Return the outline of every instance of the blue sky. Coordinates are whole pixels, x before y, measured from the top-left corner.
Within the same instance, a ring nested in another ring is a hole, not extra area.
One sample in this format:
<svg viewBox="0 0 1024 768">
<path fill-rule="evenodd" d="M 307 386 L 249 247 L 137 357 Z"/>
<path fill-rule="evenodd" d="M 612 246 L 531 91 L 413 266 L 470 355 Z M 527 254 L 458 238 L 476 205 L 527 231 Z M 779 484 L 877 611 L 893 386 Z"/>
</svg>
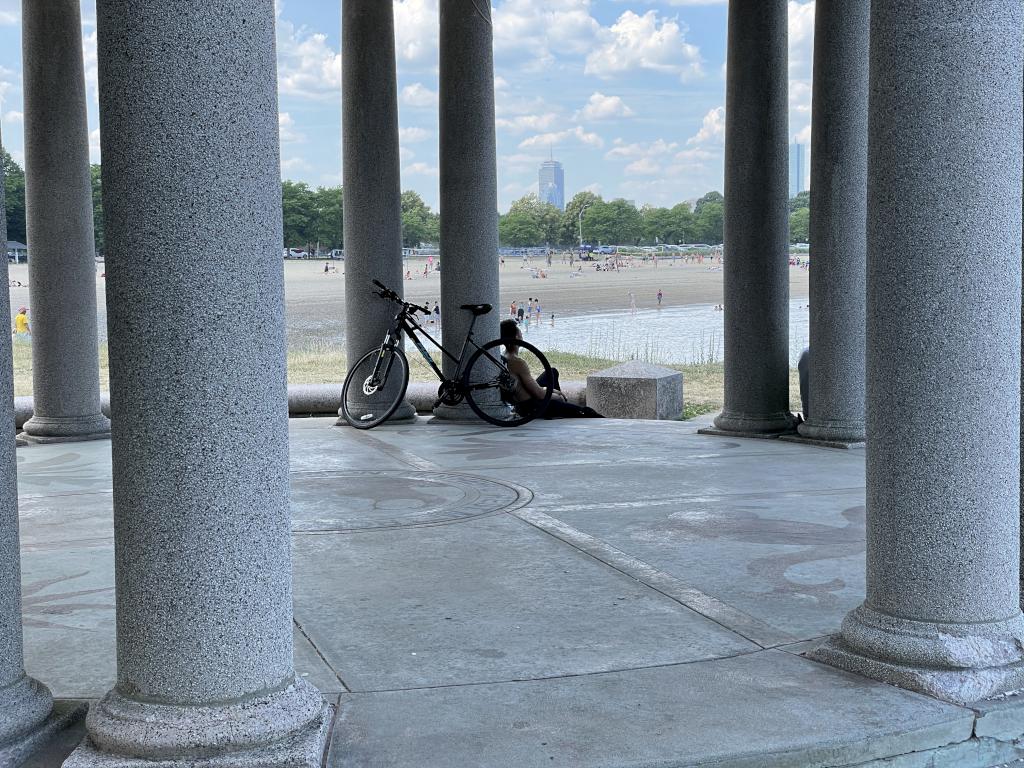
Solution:
<svg viewBox="0 0 1024 768">
<path fill-rule="evenodd" d="M 537 168 L 550 152 L 565 165 L 567 199 L 582 189 L 643 203 L 670 205 L 722 187 L 726 27 L 726 0 L 493 0 L 500 210 L 537 187 Z M 340 184 L 340 0 L 278 0 L 278 45 L 283 177 L 322 186 Z M 402 184 L 437 206 L 437 0 L 395 0 L 402 144 Z M 20 0 L 0 0 L 0 117 L 5 145 L 18 161 L 22 160 Z M 808 144 L 814 0 L 790 0 L 790 138 Z M 93 0 L 81 0 L 93 161 L 100 161 L 96 89 L 96 44 Z"/>
</svg>

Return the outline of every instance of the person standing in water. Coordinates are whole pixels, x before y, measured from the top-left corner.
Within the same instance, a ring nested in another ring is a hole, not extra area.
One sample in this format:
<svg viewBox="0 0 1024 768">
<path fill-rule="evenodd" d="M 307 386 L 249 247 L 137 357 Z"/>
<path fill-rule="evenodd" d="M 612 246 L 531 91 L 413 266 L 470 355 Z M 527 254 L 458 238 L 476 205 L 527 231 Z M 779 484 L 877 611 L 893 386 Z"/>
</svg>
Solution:
<svg viewBox="0 0 1024 768">
<path fill-rule="evenodd" d="M 663 292 L 660 288 L 657 293 L 657 303 L 659 307 L 662 305 L 663 296 Z"/>
</svg>

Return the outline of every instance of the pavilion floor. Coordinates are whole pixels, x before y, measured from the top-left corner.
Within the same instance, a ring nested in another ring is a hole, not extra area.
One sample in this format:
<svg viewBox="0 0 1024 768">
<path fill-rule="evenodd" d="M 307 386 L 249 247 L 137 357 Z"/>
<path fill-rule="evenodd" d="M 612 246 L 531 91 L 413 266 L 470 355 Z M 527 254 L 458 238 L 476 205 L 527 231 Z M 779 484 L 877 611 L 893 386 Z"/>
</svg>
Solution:
<svg viewBox="0 0 1024 768">
<path fill-rule="evenodd" d="M 734 440 L 695 434 L 711 417 L 692 422 L 550 421 L 514 430 L 419 421 L 360 433 L 323 419 L 291 421 L 297 670 L 338 705 L 328 766 L 364 767 L 533 766 L 986 766 L 1023 757 L 1024 716 L 1013 698 L 975 712 L 832 669 L 800 656 L 862 600 L 864 577 L 864 451 L 829 450 L 770 440 Z M 95 699 L 115 682 L 115 654 L 110 443 L 101 442 L 19 448 L 26 665 L 62 699 Z M 59 765 L 61 744 L 33 766 Z"/>
</svg>

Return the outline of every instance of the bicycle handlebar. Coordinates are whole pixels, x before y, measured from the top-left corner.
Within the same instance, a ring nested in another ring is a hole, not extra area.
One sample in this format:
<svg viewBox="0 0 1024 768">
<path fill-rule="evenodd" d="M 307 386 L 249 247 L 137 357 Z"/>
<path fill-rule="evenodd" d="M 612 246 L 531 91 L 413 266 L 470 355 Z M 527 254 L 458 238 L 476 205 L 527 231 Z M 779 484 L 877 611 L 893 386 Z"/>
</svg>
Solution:
<svg viewBox="0 0 1024 768">
<path fill-rule="evenodd" d="M 375 279 L 371 282 L 381 290 L 374 292 L 380 297 L 403 305 L 404 308 L 427 315 L 432 314 L 428 308 L 404 301 L 397 293 L 387 287 Z"/>
</svg>

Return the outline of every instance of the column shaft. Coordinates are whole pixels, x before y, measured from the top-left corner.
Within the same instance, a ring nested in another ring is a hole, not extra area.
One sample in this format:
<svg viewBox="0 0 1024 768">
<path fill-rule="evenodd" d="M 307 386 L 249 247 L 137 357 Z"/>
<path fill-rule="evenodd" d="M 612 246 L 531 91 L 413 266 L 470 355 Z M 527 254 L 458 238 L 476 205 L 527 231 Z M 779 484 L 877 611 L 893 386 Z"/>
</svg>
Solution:
<svg viewBox="0 0 1024 768">
<path fill-rule="evenodd" d="M 317 690 L 295 677 L 293 666 L 288 444 L 281 205 L 273 0 L 253 0 L 183 5 L 162 0 L 99 0 L 97 6 L 111 378 L 118 684 L 89 714 L 89 739 L 67 765 L 104 765 L 104 752 L 126 757 L 131 765 L 151 759 L 192 766 L 231 752 L 239 765 L 320 765 L 326 708 Z"/>
<path fill-rule="evenodd" d="M 714 422 L 718 430 L 749 433 L 770 433 L 790 430 L 793 422 L 789 407 L 788 156 L 788 51 L 788 10 L 786 0 L 729 0 L 725 170 L 725 248 L 724 252 L 725 338 L 725 406 Z"/>
<path fill-rule="evenodd" d="M 867 432 L 867 599 L 843 623 L 842 635 L 819 652 L 820 658 L 855 671 L 964 704 L 1022 685 L 1024 625 L 1019 605 L 1019 433 L 1022 140 L 1022 5 L 994 0 L 945 0 L 915 4 L 911 14 L 902 0 L 875 0 L 872 4 L 867 276 Z"/>
<path fill-rule="evenodd" d="M 110 423 L 101 412 L 98 361 L 96 275 L 91 179 L 79 0 L 25 0 L 23 8 L 24 108 L 26 168 L 26 197 L 32 330 L 34 416 L 24 427 L 24 437 L 39 442 L 107 438 Z"/>
<path fill-rule="evenodd" d="M 372 280 L 378 280 L 401 295 L 403 291 L 401 199 L 398 110 L 393 5 L 375 0 L 342 0 L 343 147 L 346 332 L 347 365 L 354 366 L 362 356 L 380 345 L 398 307 L 375 296 Z M 399 377 L 393 377 L 390 386 L 376 396 L 392 403 Z M 406 401 L 391 419 L 415 417 L 415 408 Z"/>
<path fill-rule="evenodd" d="M 868 81 L 870 0 L 817 0 L 815 26 L 811 207 L 810 338 L 810 413 L 798 429 L 805 438 L 856 443 L 864 440 L 865 363 L 867 153 L 868 149 Z"/>
<path fill-rule="evenodd" d="M 21 602 L 21 584 L 15 431 L 14 398 L 11 333 L 0 333 L 0 765 L 19 764 L 29 755 L 31 737 L 45 722 L 52 709 L 52 698 L 47 688 L 25 674 L 23 663 L 23 644 Z M 6 243 L 7 235 L 4 194 L 4 174 L 0 167 L 0 242 Z M 11 326 L 10 304 L 5 300 L 0 307 L 0 321 L 8 330 Z M 3 257 L 1 271 L 6 282 L 8 278 L 7 259 Z"/>
<path fill-rule="evenodd" d="M 494 100 L 493 39 L 489 4 L 480 0 L 440 0 L 440 176 L 441 298 L 444 344 L 457 355 L 473 316 L 459 307 L 464 304 L 491 303 L 495 310 L 490 314 L 477 319 L 474 335 L 480 344 L 498 337 L 499 265 L 498 261 L 496 144 Z M 455 408 L 440 406 L 434 413 L 441 418 L 474 418 L 465 403 Z M 454 374 L 456 364 L 445 358 L 443 370 L 448 377 Z"/>
</svg>

